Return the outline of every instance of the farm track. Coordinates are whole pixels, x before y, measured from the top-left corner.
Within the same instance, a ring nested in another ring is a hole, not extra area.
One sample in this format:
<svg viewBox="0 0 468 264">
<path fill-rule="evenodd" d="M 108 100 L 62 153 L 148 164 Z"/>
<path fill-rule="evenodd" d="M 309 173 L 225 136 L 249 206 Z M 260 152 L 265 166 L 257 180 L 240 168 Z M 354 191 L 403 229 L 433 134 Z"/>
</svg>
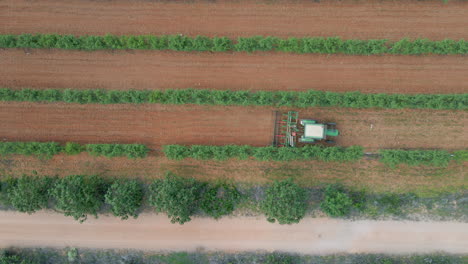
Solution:
<svg viewBox="0 0 468 264">
<path fill-rule="evenodd" d="M 312 89 L 340 92 L 349 91 L 397 93 L 465 93 L 468 89 L 468 65 L 466 56 L 364 56 L 296 54 L 261 52 L 252 54 L 244 53 L 202 53 L 147 51 L 100 51 L 92 52 L 57 50 L 32 50 L 8 49 L 0 51 L 0 87 L 27 88 L 130 89 L 200 88 L 229 90 L 283 90 L 300 91 Z"/>
<path fill-rule="evenodd" d="M 219 145 L 231 144 L 261 146 L 270 145 L 272 140 L 274 117 L 272 107 L 238 107 L 178 105 L 87 105 L 65 104 L 0 103 L 0 134 L 3 140 L 36 141 L 73 141 L 81 143 L 142 143 L 154 148 L 169 144 L 196 144 Z M 313 118 L 325 122 L 335 121 L 342 134 L 337 139 L 337 145 L 342 146 L 360 145 L 371 151 L 383 148 L 437 148 L 451 150 L 465 148 L 468 144 L 467 132 L 468 126 L 468 113 L 461 111 L 399 110 L 379 110 L 369 109 L 365 110 L 338 108 L 315 108 L 300 110 L 300 115 L 305 118 Z"/>
<path fill-rule="evenodd" d="M 385 38 L 394 40 L 406 37 L 415 38 L 428 38 L 436 40 L 447 38 L 458 39 L 467 37 L 468 22 L 466 18 L 466 10 L 468 3 L 455 1 L 445 4 L 440 1 L 369 1 L 356 3 L 352 1 L 324 1 L 317 3 L 310 1 L 280 1 L 276 3 L 257 1 L 217 1 L 213 4 L 206 1 L 197 1 L 190 3 L 167 3 L 144 1 L 92 1 L 88 0 L 80 1 L 46 0 L 34 2 L 23 0 L 0 0 L 0 33 L 7 34 L 35 33 L 86 34 L 176 34 L 239 37 L 237 36 L 272 35 L 280 37 L 327 36 L 340 36 L 344 38 Z"/>
<path fill-rule="evenodd" d="M 196 218 L 182 226 L 170 223 L 166 216 L 151 214 L 141 214 L 139 218 L 122 221 L 116 217 L 102 216 L 98 219 L 89 219 L 81 225 L 71 218 L 56 213 L 40 212 L 29 216 L 15 212 L 0 212 L 0 247 L 73 247 L 151 250 L 192 251 L 203 248 L 215 251 L 282 251 L 312 254 L 351 253 L 389 253 L 394 254 L 440 252 L 466 254 L 468 250 L 468 228 L 466 223 L 450 222 L 351 221 L 322 218 L 305 218 L 299 224 L 289 225 L 270 224 L 263 218 L 246 217 L 214 219 Z"/>
</svg>

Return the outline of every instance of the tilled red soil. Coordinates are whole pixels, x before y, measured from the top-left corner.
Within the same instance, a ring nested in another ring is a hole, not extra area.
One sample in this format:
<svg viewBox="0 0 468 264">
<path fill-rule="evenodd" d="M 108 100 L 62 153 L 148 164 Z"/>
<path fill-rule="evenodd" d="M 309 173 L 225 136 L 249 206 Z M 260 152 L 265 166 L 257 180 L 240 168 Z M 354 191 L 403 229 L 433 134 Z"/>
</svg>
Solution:
<svg viewBox="0 0 468 264">
<path fill-rule="evenodd" d="M 219 145 L 231 144 L 261 146 L 270 145 L 273 137 L 274 117 L 274 108 L 264 107 L 230 107 L 183 105 L 92 105 L 58 104 L 6 103 L 0 103 L 0 133 L 2 140 L 39 141 L 73 141 L 83 143 L 143 143 L 155 148 L 169 144 L 196 144 Z M 340 146 L 360 145 L 371 151 L 383 148 L 417 148 L 464 149 L 468 144 L 467 132 L 468 124 L 468 113 L 451 111 L 407 110 L 367 110 L 324 108 L 300 110 L 300 118 L 312 118 L 325 122 L 336 122 L 341 133 L 336 142 Z"/>
<path fill-rule="evenodd" d="M 318 3 L 310 0 L 288 1 L 243 1 L 219 0 L 214 2 L 206 1 L 192 1 L 184 3 L 180 1 L 161 2 L 155 1 L 138 1 L 119 0 L 115 1 L 67 0 L 44 0 L 38 1 L 16 0 L 0 0 L 0 33 L 53 33 L 82 35 L 87 34 L 169 34 L 204 35 L 211 36 L 220 35 L 232 37 L 259 35 L 272 35 L 281 37 L 324 36 L 340 36 L 344 38 L 376 38 L 399 39 L 405 37 L 439 39 L 449 38 L 458 39 L 467 37 L 468 20 L 466 18 L 468 3 L 452 0 L 446 5 L 441 0 L 427 1 L 375 1 L 371 0 L 361 1 L 322 1 Z"/>
<path fill-rule="evenodd" d="M 399 93 L 465 93 L 468 89 L 468 67 L 467 58 L 462 56 L 364 56 L 294 54 L 262 52 L 252 54 L 244 53 L 203 53 L 140 51 L 104 51 L 90 52 L 55 50 L 31 50 L 9 49 L 0 51 L 0 86 L 6 87 L 116 89 L 133 89 L 198 88 L 244 90 L 307 90 L 311 89 L 342 92 L 349 91 Z"/>
</svg>

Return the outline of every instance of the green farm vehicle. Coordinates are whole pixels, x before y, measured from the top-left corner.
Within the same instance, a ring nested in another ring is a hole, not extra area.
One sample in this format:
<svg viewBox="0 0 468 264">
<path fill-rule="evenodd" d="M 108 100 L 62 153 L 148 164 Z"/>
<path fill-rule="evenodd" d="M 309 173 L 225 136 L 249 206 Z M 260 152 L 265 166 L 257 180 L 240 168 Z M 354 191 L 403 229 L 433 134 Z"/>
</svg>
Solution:
<svg viewBox="0 0 468 264">
<path fill-rule="evenodd" d="M 329 138 L 334 137 L 339 136 L 339 132 L 336 128 L 336 123 L 321 123 L 315 120 L 309 119 L 299 119 L 298 116 L 299 116 L 298 112 L 290 111 L 285 114 L 276 113 L 275 132 L 274 145 L 281 147 L 296 147 L 301 144 L 326 143 L 331 144 L 335 142 Z"/>
</svg>

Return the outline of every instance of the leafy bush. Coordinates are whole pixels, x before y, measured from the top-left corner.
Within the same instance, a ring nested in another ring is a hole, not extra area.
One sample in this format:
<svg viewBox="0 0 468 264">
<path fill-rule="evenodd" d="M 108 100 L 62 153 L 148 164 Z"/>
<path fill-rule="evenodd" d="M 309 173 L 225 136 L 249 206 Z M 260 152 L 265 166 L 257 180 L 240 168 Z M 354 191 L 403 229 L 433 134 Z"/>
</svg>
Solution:
<svg viewBox="0 0 468 264">
<path fill-rule="evenodd" d="M 130 216 L 136 218 L 138 217 L 138 211 L 141 207 L 144 194 L 143 189 L 139 182 L 135 180 L 125 180 L 121 179 L 116 181 L 110 186 L 105 195 L 105 202 L 111 206 L 111 210 L 114 216 L 120 217 L 123 220 L 127 220 Z"/>
<path fill-rule="evenodd" d="M 97 219 L 97 214 L 104 201 L 105 184 L 102 178 L 95 176 L 72 175 L 58 180 L 50 191 L 50 193 L 55 200 L 55 208 L 65 214 L 65 216 L 71 216 L 76 220 L 82 222 L 87 219 L 88 214 L 94 215 Z"/>
<path fill-rule="evenodd" d="M 298 223 L 305 215 L 307 206 L 306 199 L 306 194 L 305 190 L 294 183 L 292 179 L 288 179 L 283 181 L 275 181 L 265 192 L 265 197 L 260 206 L 261 209 L 267 217 L 268 221 L 273 223 L 277 220 L 279 224 L 287 224 Z"/>
<path fill-rule="evenodd" d="M 81 153 L 83 150 L 84 152 L 84 147 L 81 145 L 77 143 L 71 142 L 67 142 L 64 149 L 64 152 L 69 155 L 75 155 Z"/>
<path fill-rule="evenodd" d="M 59 143 L 53 142 L 0 142 L 0 155 L 18 154 L 25 155 L 32 155 L 49 158 L 61 152 L 63 148 Z"/>
<path fill-rule="evenodd" d="M 231 214 L 240 200 L 241 195 L 234 185 L 229 184 L 225 183 L 221 183 L 213 186 L 208 186 L 205 190 L 202 197 L 200 206 L 203 211 L 208 215 L 216 219 L 218 219 L 225 215 Z"/>
<path fill-rule="evenodd" d="M 381 156 L 380 161 L 388 165 L 389 166 L 394 167 L 399 164 L 406 164 L 411 166 L 426 165 L 441 167 L 447 167 L 449 162 L 453 158 L 449 152 L 442 150 L 386 150 L 380 150 L 379 153 Z"/>
<path fill-rule="evenodd" d="M 5 88 L 0 88 L 0 101 L 54 102 L 78 103 L 83 104 L 139 104 L 143 103 L 176 104 L 223 105 L 235 105 L 246 106 L 250 105 L 306 108 L 311 107 L 336 107 L 359 108 L 377 108 L 400 109 L 404 108 L 415 109 L 468 110 L 468 93 L 464 94 L 380 94 L 353 92 L 340 93 L 309 90 L 305 92 L 261 91 L 253 92 L 247 91 L 211 90 L 195 89 L 139 90 L 122 91 L 118 90 L 102 90 L 96 89 L 90 90 L 68 89 L 47 89 L 43 90 L 25 89 L 18 90 Z"/>
<path fill-rule="evenodd" d="M 256 147 L 231 145 L 221 146 L 213 146 L 193 145 L 189 147 L 174 145 L 169 145 L 164 147 L 163 152 L 170 159 L 175 159 L 179 160 L 185 158 L 191 158 L 205 160 L 225 160 L 231 158 L 246 159 L 249 157 L 253 157 L 258 160 L 263 161 L 279 161 L 302 160 L 342 161 L 355 161 L 361 159 L 363 155 L 363 151 L 362 147 L 354 146 L 346 148 L 338 147 L 307 146 L 299 148 Z"/>
<path fill-rule="evenodd" d="M 145 35 L 131 36 L 117 36 L 113 35 L 97 36 L 81 36 L 50 34 L 23 34 L 19 35 L 0 35 L 0 48 L 51 48 L 84 50 L 89 51 L 107 49 L 142 49 L 188 51 L 213 51 L 217 52 L 236 51 L 252 52 L 257 51 L 276 51 L 296 53 L 341 54 L 357 55 L 396 54 L 410 55 L 439 54 L 443 55 L 452 54 L 468 54 L 468 42 L 462 39 L 457 41 L 448 39 L 437 41 L 425 39 L 404 39 L 394 42 L 383 39 L 360 40 L 356 39 L 344 40 L 338 37 L 311 37 L 282 39 L 270 36 L 263 36 L 241 37 L 234 41 L 225 37 L 215 37 L 211 38 L 204 36 L 189 37 L 180 35 L 173 35 L 149 36 Z"/>
<path fill-rule="evenodd" d="M 87 144 L 85 147 L 87 152 L 94 156 L 103 156 L 111 158 L 114 157 L 120 157 L 125 156 L 132 159 L 137 158 L 143 158 L 147 156 L 149 150 L 145 145 L 137 144 Z"/>
<path fill-rule="evenodd" d="M 198 208 L 202 184 L 193 179 L 186 179 L 170 174 L 168 174 L 165 179 L 155 180 L 149 187 L 150 194 L 149 199 L 149 204 L 155 208 L 157 212 L 165 212 L 171 220 L 171 223 L 176 223 L 183 224 L 191 220 L 191 216 L 195 213 Z"/>
<path fill-rule="evenodd" d="M 458 161 L 465 162 L 463 161 L 468 161 L 468 150 L 461 150 L 459 151 L 455 151 L 454 154 L 454 159 Z"/>
<path fill-rule="evenodd" d="M 42 177 L 23 176 L 17 179 L 10 179 L 10 185 L 7 192 L 7 197 L 8 201 L 14 208 L 20 212 L 25 212 L 30 214 L 42 209 L 47 208 L 50 197 L 48 191 L 53 183 L 53 178 Z"/>
<path fill-rule="evenodd" d="M 349 195 L 342 189 L 336 186 L 330 185 L 325 188 L 325 196 L 323 202 L 319 205 L 323 211 L 330 216 L 335 217 L 340 217 L 348 215 L 353 206 L 353 201 Z"/>
</svg>

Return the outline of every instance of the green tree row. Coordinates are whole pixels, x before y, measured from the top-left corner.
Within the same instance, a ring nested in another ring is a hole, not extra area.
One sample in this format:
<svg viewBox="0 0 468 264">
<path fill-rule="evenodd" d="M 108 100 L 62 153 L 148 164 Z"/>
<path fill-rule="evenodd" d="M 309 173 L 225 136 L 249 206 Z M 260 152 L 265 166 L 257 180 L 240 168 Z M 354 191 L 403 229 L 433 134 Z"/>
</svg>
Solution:
<svg viewBox="0 0 468 264">
<path fill-rule="evenodd" d="M 450 161 L 454 159 L 460 161 L 468 161 L 468 151 L 466 150 L 457 151 L 452 154 L 447 151 L 443 150 L 409 150 L 387 149 L 383 149 L 379 151 L 380 157 L 380 161 L 392 167 L 394 167 L 399 164 L 406 164 L 412 166 L 416 166 L 423 165 L 441 167 L 447 167 Z"/>
<path fill-rule="evenodd" d="M 167 145 L 163 147 L 164 155 L 170 159 L 179 160 L 186 158 L 191 158 L 203 160 L 224 160 L 232 158 L 245 159 L 252 157 L 261 161 L 279 161 L 302 160 L 340 161 L 357 161 L 363 157 L 363 148 L 359 146 L 352 146 L 347 148 L 339 147 L 325 147 L 317 145 L 297 148 L 262 147 L 258 147 L 233 145 L 219 146 L 197 145 L 188 146 L 176 145 Z"/>
<path fill-rule="evenodd" d="M 298 107 L 302 108 L 311 107 L 337 107 L 360 108 L 377 108 L 400 109 L 404 108 L 417 109 L 468 110 L 468 93 L 460 94 L 377 94 L 370 93 L 350 92 L 341 93 L 310 90 L 305 92 L 289 91 L 240 91 L 192 89 L 144 90 L 110 90 L 50 89 L 41 90 L 31 89 L 17 89 L 0 88 L 0 101 L 43 102 L 60 102 L 86 104 L 140 104 L 145 103 L 178 104 L 219 105 Z"/>
<path fill-rule="evenodd" d="M 128 49 L 159 50 L 224 52 L 231 51 L 245 52 L 264 51 L 275 51 L 297 53 L 338 54 L 361 55 L 392 54 L 417 55 L 428 54 L 468 54 L 468 42 L 462 39 L 457 41 L 449 39 L 437 41 L 426 39 L 404 39 L 394 42 L 384 39 L 374 39 L 366 40 L 352 39 L 344 40 L 338 37 L 330 37 L 326 38 L 320 37 L 289 38 L 285 39 L 269 36 L 240 37 L 235 40 L 225 37 L 215 37 L 211 38 L 204 36 L 189 37 L 180 35 L 162 35 L 158 36 L 148 35 L 124 36 L 111 35 L 99 36 L 82 36 L 51 34 L 23 34 L 19 35 L 0 35 L 0 48 L 51 48 L 81 50 Z"/>
<path fill-rule="evenodd" d="M 51 207 L 67 216 L 71 216 L 81 222 L 85 221 L 89 215 L 97 216 L 104 204 L 108 205 L 112 214 L 124 220 L 130 217 L 137 218 L 141 210 L 145 195 L 149 205 L 159 212 L 167 214 L 172 223 L 184 223 L 190 221 L 193 215 L 200 212 L 216 219 L 232 213 L 236 208 L 239 202 L 246 197 L 240 193 L 233 184 L 222 182 L 211 184 L 198 181 L 192 178 L 188 179 L 169 174 L 163 179 L 157 179 L 147 186 L 137 180 L 123 179 L 111 181 L 95 176 L 74 175 L 60 178 L 25 176 L 18 178 L 10 178 L 1 185 L 2 200 L 19 211 L 31 214 L 39 210 Z M 282 224 L 297 223 L 305 215 L 306 205 L 305 191 L 290 180 L 276 182 L 266 190 L 265 199 L 260 203 L 260 207 L 267 216 L 269 221 L 277 221 Z"/>
<path fill-rule="evenodd" d="M 94 156 L 116 157 L 141 158 L 145 158 L 150 150 L 145 145 L 137 144 L 88 144 L 82 145 L 77 143 L 69 142 L 64 145 L 62 145 L 56 142 L 0 142 L 0 155 L 20 154 L 23 155 L 34 155 L 40 157 L 50 158 L 53 156 L 63 152 L 69 155 L 74 155 L 85 151 Z"/>
</svg>

